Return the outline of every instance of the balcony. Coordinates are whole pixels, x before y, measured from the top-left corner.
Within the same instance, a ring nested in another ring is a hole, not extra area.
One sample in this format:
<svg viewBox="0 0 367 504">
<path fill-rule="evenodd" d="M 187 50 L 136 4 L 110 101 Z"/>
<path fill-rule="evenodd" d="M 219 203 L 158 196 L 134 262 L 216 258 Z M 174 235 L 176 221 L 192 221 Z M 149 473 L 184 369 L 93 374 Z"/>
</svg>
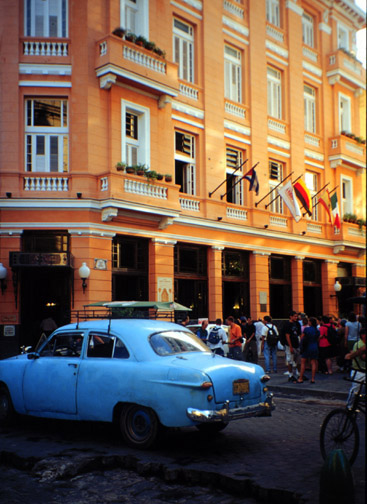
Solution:
<svg viewBox="0 0 367 504">
<path fill-rule="evenodd" d="M 362 63 L 357 60 L 350 53 L 340 48 L 339 50 L 335 51 L 327 56 L 326 68 L 326 72 L 330 85 L 340 82 L 350 86 L 355 89 L 365 88 L 366 76 L 366 72 L 362 65 Z"/>
<path fill-rule="evenodd" d="M 343 163 L 355 168 L 363 169 L 366 165 L 365 158 L 366 160 L 366 145 L 358 141 L 343 134 L 343 135 L 336 136 L 329 139 L 328 159 L 332 168 L 335 168 Z"/>
<path fill-rule="evenodd" d="M 179 93 L 179 88 L 177 72 L 177 65 L 164 59 L 155 53 L 133 43 L 112 35 L 108 35 L 96 43 L 96 57 L 95 64 L 96 74 L 99 79 L 101 89 L 108 89 L 114 84 L 118 82 L 126 83 L 162 97 L 165 95 L 171 97 L 176 97 Z"/>
</svg>

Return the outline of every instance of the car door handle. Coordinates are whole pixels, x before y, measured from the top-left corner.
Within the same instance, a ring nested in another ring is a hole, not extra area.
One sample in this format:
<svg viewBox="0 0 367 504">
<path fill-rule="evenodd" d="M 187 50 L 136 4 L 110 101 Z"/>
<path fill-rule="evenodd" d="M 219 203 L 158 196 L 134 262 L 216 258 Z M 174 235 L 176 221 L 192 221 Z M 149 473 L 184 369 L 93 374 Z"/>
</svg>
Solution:
<svg viewBox="0 0 367 504">
<path fill-rule="evenodd" d="M 69 366 L 76 368 L 77 368 L 77 364 L 75 363 L 68 363 L 68 367 Z"/>
</svg>

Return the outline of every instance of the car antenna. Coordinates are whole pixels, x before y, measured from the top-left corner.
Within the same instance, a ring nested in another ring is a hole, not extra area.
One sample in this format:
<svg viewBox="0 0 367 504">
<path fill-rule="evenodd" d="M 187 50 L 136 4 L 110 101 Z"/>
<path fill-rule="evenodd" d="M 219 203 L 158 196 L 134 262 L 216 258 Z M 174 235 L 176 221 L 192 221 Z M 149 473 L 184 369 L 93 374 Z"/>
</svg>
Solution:
<svg viewBox="0 0 367 504">
<path fill-rule="evenodd" d="M 108 330 L 108 334 L 110 334 L 111 325 L 112 315 L 112 309 L 110 309 L 109 318 Z"/>
</svg>

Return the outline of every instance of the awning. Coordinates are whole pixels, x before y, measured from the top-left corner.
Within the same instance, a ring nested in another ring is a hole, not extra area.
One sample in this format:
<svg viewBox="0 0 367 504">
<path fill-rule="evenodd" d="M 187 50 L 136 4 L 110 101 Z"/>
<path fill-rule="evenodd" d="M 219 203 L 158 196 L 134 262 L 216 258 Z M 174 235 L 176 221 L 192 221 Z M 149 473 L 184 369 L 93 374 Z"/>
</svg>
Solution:
<svg viewBox="0 0 367 504">
<path fill-rule="evenodd" d="M 104 307 L 113 309 L 114 308 L 121 308 L 144 309 L 152 309 L 160 311 L 192 311 L 191 309 L 180 304 L 175 302 L 167 302 L 145 301 L 113 301 L 107 302 L 101 301 L 84 306 L 87 307 Z"/>
</svg>

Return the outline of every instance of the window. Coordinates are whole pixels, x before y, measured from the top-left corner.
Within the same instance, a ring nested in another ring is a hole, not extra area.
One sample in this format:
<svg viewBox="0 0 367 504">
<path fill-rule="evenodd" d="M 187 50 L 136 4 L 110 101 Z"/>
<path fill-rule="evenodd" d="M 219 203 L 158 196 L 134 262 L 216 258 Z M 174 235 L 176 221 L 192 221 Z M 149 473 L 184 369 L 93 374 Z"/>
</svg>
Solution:
<svg viewBox="0 0 367 504">
<path fill-rule="evenodd" d="M 32 37 L 68 37 L 67 16 L 67 0 L 25 0 L 25 36 Z"/>
<path fill-rule="evenodd" d="M 224 58 L 225 80 L 225 97 L 233 101 L 240 103 L 242 102 L 242 80 L 241 76 L 242 72 L 241 65 L 241 53 L 236 49 L 226 45 L 224 49 Z"/>
<path fill-rule="evenodd" d="M 316 204 L 315 203 L 314 198 L 318 190 L 318 177 L 316 173 L 308 172 L 306 170 L 305 175 L 305 183 L 310 192 L 311 196 L 312 205 Z M 319 206 L 317 205 L 312 207 L 311 212 L 312 210 L 312 220 L 318 220 L 318 210 Z"/>
<path fill-rule="evenodd" d="M 68 105 L 67 100 L 49 98 L 25 99 L 25 141 L 26 145 L 25 154 L 25 171 L 30 172 L 68 172 Z"/>
<path fill-rule="evenodd" d="M 148 0 L 120 0 L 120 26 L 125 28 L 126 30 L 134 33 L 137 35 L 141 35 L 147 37 L 149 36 L 149 29 Z"/>
<path fill-rule="evenodd" d="M 271 160 L 269 163 L 269 189 L 270 191 L 282 181 L 283 177 L 283 164 L 276 161 Z M 277 197 L 276 191 L 273 191 L 269 196 L 269 202 L 268 206 L 269 210 L 273 213 L 277 213 L 284 214 L 283 201 L 282 197 Z"/>
<path fill-rule="evenodd" d="M 338 25 L 338 49 L 344 49 L 348 51 L 349 49 L 349 33 L 347 28 L 339 24 Z"/>
<path fill-rule="evenodd" d="M 307 85 L 304 85 L 304 127 L 305 131 L 312 133 L 316 133 L 316 93 L 315 89 Z"/>
<path fill-rule="evenodd" d="M 174 62 L 178 64 L 178 77 L 189 82 L 194 82 L 194 31 L 192 26 L 177 19 L 173 19 L 173 46 Z"/>
<path fill-rule="evenodd" d="M 348 178 L 342 178 L 341 185 L 341 192 L 342 196 L 341 207 L 341 217 L 345 215 L 347 213 L 353 213 L 353 193 L 352 180 Z"/>
<path fill-rule="evenodd" d="M 59 333 L 52 337 L 52 339 L 44 344 L 40 351 L 40 355 L 50 357 L 50 356 L 57 357 L 80 357 L 82 349 L 83 343 L 83 333 Z"/>
<path fill-rule="evenodd" d="M 149 109 L 139 106 L 135 104 L 122 101 L 122 130 L 125 134 L 122 137 L 122 159 L 129 165 L 144 164 L 149 167 L 150 159 L 150 118 Z"/>
<path fill-rule="evenodd" d="M 282 88 L 281 73 L 277 70 L 271 67 L 268 67 L 267 72 L 267 91 L 268 111 L 268 115 L 277 119 L 282 119 Z"/>
<path fill-rule="evenodd" d="M 302 16 L 302 27 L 303 43 L 308 46 L 312 48 L 314 47 L 314 20 L 312 16 L 304 12 Z"/>
<path fill-rule="evenodd" d="M 188 245 L 178 244 L 174 250 L 174 269 L 175 273 L 183 275 L 187 275 L 194 274 L 198 276 L 202 277 L 207 275 L 207 251 L 206 247 L 197 247 Z"/>
<path fill-rule="evenodd" d="M 238 170 L 234 174 L 234 170 L 235 170 L 242 165 L 243 161 L 243 152 L 237 149 L 226 147 L 226 193 L 227 202 L 236 204 L 241 205 L 243 204 L 243 184 L 241 179 L 242 177 L 242 169 Z"/>
<path fill-rule="evenodd" d="M 339 94 L 339 126 L 340 132 L 343 131 L 351 132 L 351 101 L 349 97 Z"/>
<path fill-rule="evenodd" d="M 192 195 L 196 195 L 196 179 L 195 156 L 195 137 L 191 135 L 177 131 L 175 133 L 175 183 L 180 185 L 180 192 Z"/>
<path fill-rule="evenodd" d="M 34 231 L 24 230 L 22 236 L 22 251 L 30 253 L 68 253 L 70 248 L 69 235 L 64 231 L 53 232 L 49 230 L 45 231 L 40 230 Z"/>
<path fill-rule="evenodd" d="M 280 11 L 279 0 L 266 0 L 266 21 L 278 27 L 280 27 Z"/>
</svg>

